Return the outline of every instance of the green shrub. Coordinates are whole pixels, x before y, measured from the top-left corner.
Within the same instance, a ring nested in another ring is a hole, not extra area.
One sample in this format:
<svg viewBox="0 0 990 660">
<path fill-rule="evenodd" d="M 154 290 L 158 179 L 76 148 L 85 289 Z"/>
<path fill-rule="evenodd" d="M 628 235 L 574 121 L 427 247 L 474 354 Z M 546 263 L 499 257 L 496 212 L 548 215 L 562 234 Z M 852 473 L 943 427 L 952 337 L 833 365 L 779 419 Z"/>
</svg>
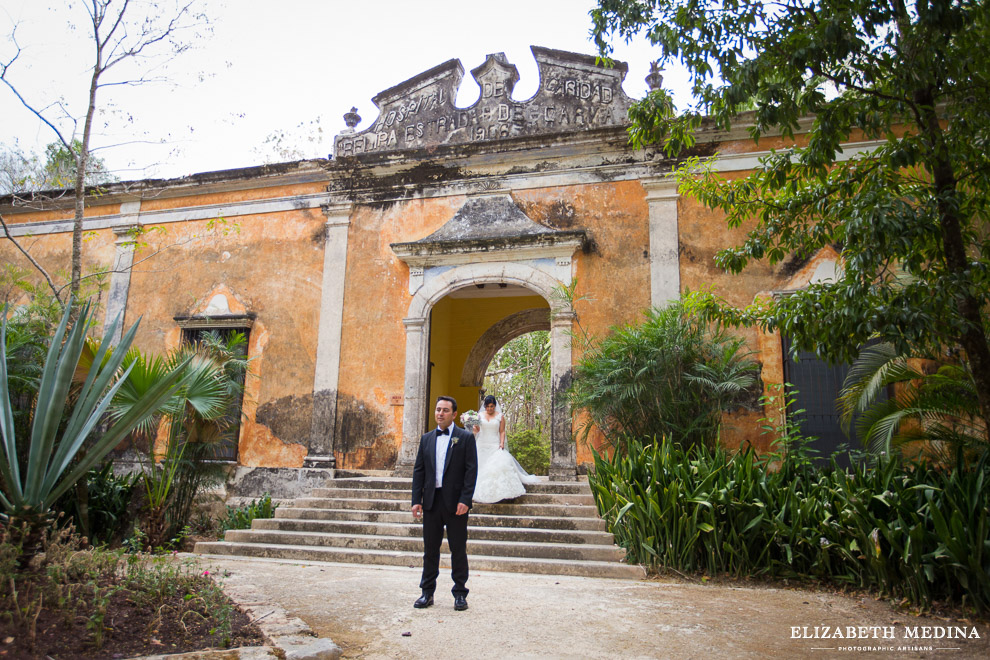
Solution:
<svg viewBox="0 0 990 660">
<path fill-rule="evenodd" d="M 112 462 L 107 462 L 101 467 L 95 467 L 89 471 L 85 482 L 87 494 L 86 515 L 80 510 L 81 506 L 76 490 L 70 490 L 59 499 L 54 508 L 65 513 L 70 517 L 75 528 L 88 537 L 92 544 L 111 544 L 118 539 L 124 530 L 128 529 L 131 521 L 131 505 L 135 487 L 140 479 L 140 474 L 115 475 Z"/>
<path fill-rule="evenodd" d="M 780 457 L 779 471 L 772 471 L 750 450 L 733 455 L 698 445 L 687 450 L 667 440 L 648 445 L 629 439 L 626 450 L 605 458 L 597 454 L 590 482 L 599 509 L 630 561 L 682 571 L 827 579 L 927 607 L 938 601 L 950 601 L 983 613 L 990 611 L 990 459 L 984 458 L 972 469 L 939 470 L 928 465 L 907 465 L 886 455 L 843 471 L 834 460 L 820 468 L 797 453 Z"/>
<path fill-rule="evenodd" d="M 550 443 L 536 430 L 528 429 L 509 434 L 507 440 L 508 448 L 510 452 L 528 473 L 536 475 L 546 475 L 549 469 L 550 461 Z"/>
<path fill-rule="evenodd" d="M 642 323 L 612 328 L 607 336 L 591 344 L 575 368 L 570 396 L 573 407 L 587 411 L 591 420 L 612 444 L 620 443 L 627 437 L 646 441 L 655 435 L 669 437 L 684 445 L 701 444 L 711 447 L 716 444 L 723 410 L 735 407 L 751 396 L 748 389 L 755 383 L 758 364 L 746 356 L 742 339 L 730 335 L 721 328 L 709 326 L 680 301 L 663 308 L 650 309 Z"/>
<path fill-rule="evenodd" d="M 273 518 L 278 505 L 274 504 L 269 493 L 265 493 L 260 499 L 251 501 L 248 505 L 241 507 L 227 506 L 226 517 L 219 521 L 219 538 L 223 538 L 224 533 L 230 529 L 249 529 L 253 520 L 257 518 Z"/>
</svg>

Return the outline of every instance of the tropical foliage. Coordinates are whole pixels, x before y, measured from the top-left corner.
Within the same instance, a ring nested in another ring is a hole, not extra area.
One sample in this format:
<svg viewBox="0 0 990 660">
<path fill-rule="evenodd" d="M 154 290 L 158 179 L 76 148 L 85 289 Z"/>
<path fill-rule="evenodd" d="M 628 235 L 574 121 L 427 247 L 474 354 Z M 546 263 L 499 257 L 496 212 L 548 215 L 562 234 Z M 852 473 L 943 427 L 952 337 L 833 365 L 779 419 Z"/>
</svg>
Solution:
<svg viewBox="0 0 990 660">
<path fill-rule="evenodd" d="M 958 458 L 981 455 L 989 449 L 981 419 L 975 382 L 966 362 L 944 362 L 932 374 L 912 365 L 920 360 L 910 360 L 897 352 L 892 344 L 882 343 L 865 348 L 850 369 L 839 401 L 843 421 L 847 430 L 855 429 L 855 434 L 874 452 L 890 452 L 894 445 L 904 447 L 905 443 L 922 442 L 920 449 L 936 461 L 946 465 L 953 465 Z M 895 395 L 888 398 L 883 395 L 891 388 Z"/>
<path fill-rule="evenodd" d="M 254 500 L 243 506 L 238 507 L 227 505 L 225 516 L 219 522 L 217 532 L 221 540 L 228 529 L 250 529 L 254 519 L 269 519 L 274 517 L 278 504 L 274 503 L 269 493 L 265 492 L 261 498 Z"/>
<path fill-rule="evenodd" d="M 69 517 L 75 530 L 94 545 L 117 545 L 132 528 L 134 509 L 134 494 L 140 482 L 140 474 L 115 474 L 113 461 L 108 460 L 101 466 L 92 468 L 84 479 L 80 479 L 76 488 L 65 493 L 53 508 Z M 85 495 L 80 497 L 80 491 Z"/>
<path fill-rule="evenodd" d="M 601 0 L 593 13 L 594 35 L 605 55 L 612 37 L 629 39 L 641 33 L 656 46 L 661 63 L 680 61 L 692 75 L 694 104 L 678 114 L 668 93 L 653 91 L 631 111 L 633 143 L 660 145 L 669 156 L 685 158 L 702 125 L 722 130 L 744 123 L 754 138 L 782 133 L 785 139 L 749 176 L 726 179 L 714 169 L 689 160 L 681 171 L 682 190 L 726 214 L 728 225 L 750 228 L 744 244 L 719 252 L 715 262 L 734 273 L 763 258 L 771 264 L 808 259 L 827 246 L 840 248 L 843 268 L 836 278 L 740 311 L 712 295 L 703 296 L 712 314 L 727 320 L 780 330 L 793 338 L 799 348 L 816 352 L 824 358 L 850 362 L 874 335 L 904 355 L 936 355 L 941 348 L 961 349 L 974 383 L 982 419 L 990 421 L 990 234 L 986 231 L 990 201 L 990 114 L 980 100 L 990 98 L 990 3 L 980 0 L 786 2 L 669 0 Z M 841 145 L 871 140 L 869 148 L 851 150 Z"/>
<path fill-rule="evenodd" d="M 641 440 L 663 435 L 685 446 L 697 444 L 713 447 L 718 438 L 723 410 L 737 406 L 750 396 L 749 390 L 756 382 L 758 366 L 745 352 L 742 339 L 733 336 L 720 327 L 709 325 L 682 303 L 676 302 L 666 307 L 648 310 L 642 323 L 610 328 L 610 333 L 597 342 L 593 341 L 576 366 L 570 394 L 573 407 L 587 412 L 592 423 L 614 444 L 622 445 L 629 438 Z"/>
<path fill-rule="evenodd" d="M 95 434 L 96 427 L 129 373 L 129 369 L 122 367 L 122 359 L 137 330 L 137 322 L 122 336 L 119 351 L 111 351 L 109 338 L 99 343 L 91 367 L 78 371 L 91 316 L 89 303 L 76 310 L 69 304 L 50 342 L 36 394 L 30 405 L 28 432 L 19 435 L 15 426 L 15 414 L 10 394 L 6 350 L 0 363 L 0 429 L 3 445 L 0 455 L 0 501 L 9 524 L 16 529 L 24 529 L 31 540 L 25 544 L 25 552 L 30 554 L 36 547 L 37 535 L 46 523 L 50 508 L 60 496 L 73 486 L 132 430 L 156 411 L 175 389 L 184 372 L 186 362 L 179 363 L 101 433 Z M 0 343 L 6 347 L 7 318 L 5 308 L 0 326 Z M 78 317 L 69 329 L 70 315 L 78 310 Z M 106 337 L 112 336 L 116 321 L 108 329 Z"/>
<path fill-rule="evenodd" d="M 237 331 L 225 337 L 215 331 L 203 333 L 196 343 L 185 345 L 165 357 L 149 356 L 132 350 L 123 362 L 133 367 L 110 409 L 112 419 L 125 416 L 161 378 L 179 365 L 185 365 L 183 384 L 163 405 L 156 415 L 148 418 L 138 430 L 143 435 L 147 461 L 141 476 L 145 494 L 145 507 L 142 526 L 147 545 L 153 548 L 165 547 L 180 536 L 191 515 L 196 496 L 203 488 L 221 482 L 224 475 L 223 464 L 218 462 L 228 444 L 237 441 L 233 434 L 239 426 L 240 400 L 247 367 L 245 334 Z M 167 431 L 164 447 L 155 447 L 155 440 L 163 424 Z"/>
<path fill-rule="evenodd" d="M 550 360 L 550 348 L 549 331 L 535 331 L 515 338 L 504 345 L 495 355 L 486 372 L 484 383 L 485 394 L 495 395 L 506 419 L 507 438 L 521 431 L 531 430 L 548 440 L 549 436 L 551 405 Z"/>
<path fill-rule="evenodd" d="M 529 474 L 538 475 L 548 475 L 551 457 L 551 448 L 549 438 L 534 429 L 523 429 L 507 435 L 507 447 L 512 455 Z"/>
<path fill-rule="evenodd" d="M 908 467 L 890 455 L 879 457 L 873 465 L 857 464 L 847 472 L 834 463 L 821 468 L 794 449 L 775 457 L 780 469 L 770 470 L 752 450 L 733 454 L 699 445 L 686 449 L 666 438 L 648 445 L 630 438 L 624 452 L 614 452 L 610 459 L 596 454 L 595 469 L 589 479 L 598 508 L 630 560 L 654 567 L 710 574 L 755 575 L 822 579 L 859 589 L 867 589 L 923 607 L 945 600 L 983 613 L 990 612 L 990 460 L 987 454 L 971 469 L 936 469 L 925 463 Z"/>
</svg>

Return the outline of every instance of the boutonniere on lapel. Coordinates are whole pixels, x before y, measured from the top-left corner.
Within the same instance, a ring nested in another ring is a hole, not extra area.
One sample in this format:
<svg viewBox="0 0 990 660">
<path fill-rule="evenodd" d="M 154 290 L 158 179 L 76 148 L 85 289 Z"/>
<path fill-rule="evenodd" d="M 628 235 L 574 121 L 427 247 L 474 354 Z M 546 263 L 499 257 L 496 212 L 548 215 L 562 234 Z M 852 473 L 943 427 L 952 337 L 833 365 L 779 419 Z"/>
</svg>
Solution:
<svg viewBox="0 0 990 660">
<path fill-rule="evenodd" d="M 459 442 L 460 438 L 451 434 L 451 446 L 455 446 Z"/>
</svg>

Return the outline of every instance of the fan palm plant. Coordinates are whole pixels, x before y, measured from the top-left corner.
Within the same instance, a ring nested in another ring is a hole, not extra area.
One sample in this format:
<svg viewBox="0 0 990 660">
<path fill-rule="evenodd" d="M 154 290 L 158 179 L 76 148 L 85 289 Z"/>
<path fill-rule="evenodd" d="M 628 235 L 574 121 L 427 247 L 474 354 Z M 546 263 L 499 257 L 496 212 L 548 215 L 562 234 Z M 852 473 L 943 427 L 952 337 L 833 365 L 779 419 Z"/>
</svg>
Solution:
<svg viewBox="0 0 990 660">
<path fill-rule="evenodd" d="M 90 303 L 84 304 L 69 329 L 73 307 L 70 300 L 50 342 L 31 415 L 30 432 L 21 436 L 15 432 L 14 412 L 10 397 L 6 350 L 0 360 L 0 434 L 3 440 L 0 455 L 0 504 L 12 529 L 24 531 L 22 551 L 25 559 L 34 552 L 43 527 L 47 524 L 51 505 L 100 461 L 133 429 L 150 416 L 172 395 L 184 373 L 185 363 L 179 364 L 160 380 L 124 415 L 118 416 L 107 430 L 87 443 L 111 402 L 130 372 L 129 368 L 120 368 L 123 358 L 137 331 L 137 322 L 122 336 L 118 350 L 112 352 L 110 340 L 119 318 L 110 325 L 78 390 L 72 386 L 86 342 L 86 334 L 91 318 Z M 7 319 L 5 306 L 0 314 L 0 344 L 6 346 Z M 22 445 L 27 447 L 27 460 L 22 462 L 19 456 Z"/>
<path fill-rule="evenodd" d="M 898 353 L 890 343 L 880 343 L 864 348 L 848 373 L 839 401 L 842 421 L 847 433 L 852 429 L 872 452 L 890 452 L 892 447 L 914 441 L 927 441 L 929 450 L 938 460 L 951 465 L 959 453 L 985 453 L 988 449 L 978 402 L 975 382 L 966 363 L 940 365 L 935 373 L 927 374 L 912 367 L 907 357 Z M 896 386 L 894 396 L 883 400 L 882 395 L 890 386 Z"/>
<path fill-rule="evenodd" d="M 183 363 L 185 374 L 182 384 L 162 406 L 156 415 L 147 419 L 140 429 L 148 444 L 148 462 L 142 474 L 146 497 L 143 530 L 151 547 L 165 546 L 179 533 L 188 518 L 194 498 L 202 486 L 222 478 L 222 468 L 210 460 L 219 457 L 224 443 L 229 441 L 238 421 L 242 377 L 247 368 L 247 359 L 243 357 L 246 340 L 242 332 L 225 338 L 214 332 L 207 332 L 196 344 L 183 346 L 164 357 L 147 357 L 133 350 L 123 361 L 131 367 L 131 371 L 110 408 L 111 418 L 119 418 L 128 414 L 137 401 L 141 400 L 163 375 Z M 160 455 L 156 455 L 154 440 L 163 421 L 168 432 Z"/>
<path fill-rule="evenodd" d="M 680 301 L 663 308 L 649 310 L 643 323 L 614 328 L 600 342 L 593 342 L 576 367 L 570 394 L 573 406 L 588 411 L 591 420 L 611 442 L 621 441 L 625 437 L 644 439 L 667 436 L 682 446 L 697 444 L 713 447 L 718 437 L 722 411 L 740 403 L 756 380 L 758 365 L 748 357 L 741 339 L 729 335 L 721 328 L 709 326 Z"/>
</svg>

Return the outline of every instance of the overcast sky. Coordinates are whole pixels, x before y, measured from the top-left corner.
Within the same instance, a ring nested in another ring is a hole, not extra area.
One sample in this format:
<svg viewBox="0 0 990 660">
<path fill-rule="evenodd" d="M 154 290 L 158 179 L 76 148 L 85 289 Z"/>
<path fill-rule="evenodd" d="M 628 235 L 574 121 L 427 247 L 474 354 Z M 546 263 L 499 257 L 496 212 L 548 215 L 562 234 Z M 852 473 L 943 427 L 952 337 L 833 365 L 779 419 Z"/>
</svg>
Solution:
<svg viewBox="0 0 990 660">
<path fill-rule="evenodd" d="M 450 58 L 460 59 L 466 73 L 456 102 L 461 108 L 474 102 L 480 93 L 469 71 L 483 62 L 487 53 L 504 52 L 521 73 L 513 97 L 524 101 L 535 93 L 539 82 L 530 44 L 593 55 L 596 51 L 589 37 L 591 0 L 499 0 L 495 2 L 433 0 L 205 0 L 201 3 L 212 21 L 213 34 L 170 66 L 168 73 L 174 83 L 110 89 L 98 101 L 105 108 L 94 147 L 139 140 L 143 142 L 97 152 L 122 179 L 175 176 L 282 160 L 267 139 L 280 130 L 286 134 L 282 144 L 295 157 L 325 157 L 332 149 L 332 137 L 345 127 L 341 116 L 354 105 L 363 119 L 357 130 L 368 127 L 377 117 L 372 96 Z M 22 54 L 11 73 L 26 97 L 41 106 L 62 97 L 76 116 L 84 114 L 90 62 L 83 11 L 66 0 L 0 0 L 0 55 L 9 60 L 12 45 L 8 37 L 14 24 Z M 55 139 L 52 131 L 34 119 L 5 87 L 0 89 L 0 143 L 38 152 Z M 624 90 L 634 99 L 644 96 L 649 63 L 659 55 L 643 41 L 629 45 L 617 44 L 615 57 L 630 64 Z M 684 76 L 667 70 L 664 86 L 674 91 L 681 107 L 688 101 Z M 68 31 L 70 21 L 80 28 Z"/>
</svg>

